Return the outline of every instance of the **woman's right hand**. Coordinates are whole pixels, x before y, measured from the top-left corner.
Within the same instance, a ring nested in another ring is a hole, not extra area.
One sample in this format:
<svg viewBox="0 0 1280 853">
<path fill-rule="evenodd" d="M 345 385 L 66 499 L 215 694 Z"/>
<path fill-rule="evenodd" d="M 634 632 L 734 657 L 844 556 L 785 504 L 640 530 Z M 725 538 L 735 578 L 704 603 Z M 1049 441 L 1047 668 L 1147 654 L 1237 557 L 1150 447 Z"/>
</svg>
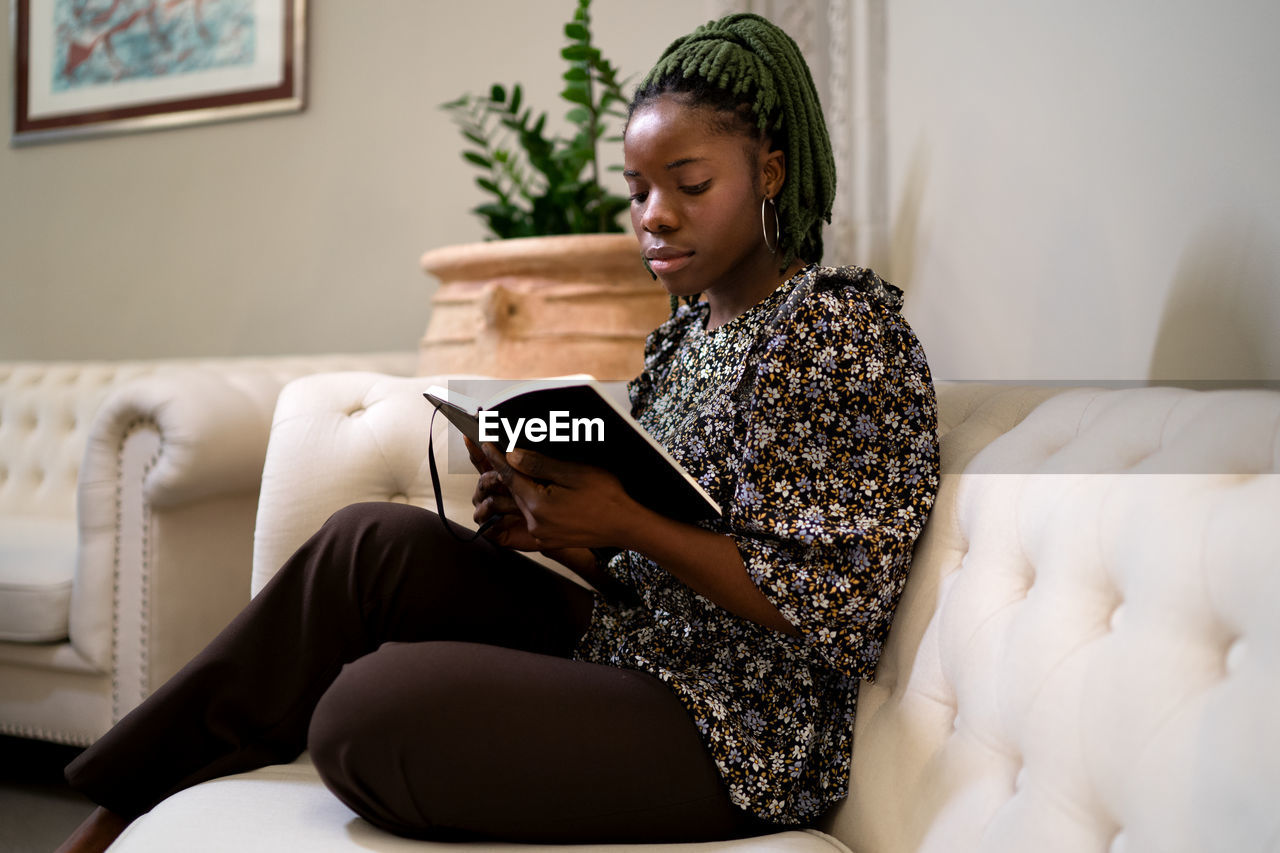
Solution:
<svg viewBox="0 0 1280 853">
<path fill-rule="evenodd" d="M 473 509 L 473 519 L 479 526 L 492 519 L 497 519 L 483 532 L 484 536 L 497 544 L 517 550 L 526 551 L 540 551 L 540 544 L 529 532 L 524 518 L 507 487 L 479 447 L 468 438 L 464 438 L 471 462 L 480 475 L 472 497 Z"/>
<path fill-rule="evenodd" d="M 492 470 L 492 466 L 479 446 L 474 443 L 469 437 L 463 436 L 463 440 L 467 450 L 471 463 L 478 473 L 482 474 L 488 471 Z"/>
</svg>

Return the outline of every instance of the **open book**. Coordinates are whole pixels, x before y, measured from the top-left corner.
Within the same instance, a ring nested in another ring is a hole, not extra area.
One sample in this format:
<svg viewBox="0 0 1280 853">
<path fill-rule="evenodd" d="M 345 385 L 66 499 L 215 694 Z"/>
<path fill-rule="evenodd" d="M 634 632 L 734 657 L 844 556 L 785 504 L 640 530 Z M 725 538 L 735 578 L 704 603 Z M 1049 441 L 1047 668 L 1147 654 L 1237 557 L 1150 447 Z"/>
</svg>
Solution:
<svg viewBox="0 0 1280 853">
<path fill-rule="evenodd" d="M 552 457 L 610 470 L 633 499 L 660 514 L 690 522 L 721 516 L 721 508 L 687 472 L 620 405 L 592 379 L 534 380 L 506 387 L 494 397 L 480 401 L 434 385 L 423 395 L 461 432 L 476 443 L 493 443 L 506 452 L 520 447 Z"/>
</svg>

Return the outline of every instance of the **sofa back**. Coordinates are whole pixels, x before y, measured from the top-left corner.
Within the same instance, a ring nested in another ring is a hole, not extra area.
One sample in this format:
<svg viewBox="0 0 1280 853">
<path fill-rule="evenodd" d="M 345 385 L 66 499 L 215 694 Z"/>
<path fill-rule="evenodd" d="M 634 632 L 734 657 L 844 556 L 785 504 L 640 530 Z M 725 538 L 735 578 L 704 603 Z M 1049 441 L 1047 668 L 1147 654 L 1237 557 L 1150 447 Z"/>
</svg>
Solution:
<svg viewBox="0 0 1280 853">
<path fill-rule="evenodd" d="M 0 515 L 17 514 L 74 519 L 76 482 L 93 416 L 113 385 L 150 373 L 152 367 L 146 363 L 0 362 Z"/>
<path fill-rule="evenodd" d="M 243 377 L 245 385 L 256 393 L 262 376 L 274 380 L 267 385 L 272 396 L 285 381 L 308 372 L 359 367 L 406 373 L 412 369 L 412 354 L 390 353 L 383 354 L 253 357 L 206 359 L 169 359 L 122 361 L 0 361 L 0 515 L 18 515 L 71 520 L 75 517 L 77 482 L 94 418 L 112 391 L 142 377 L 193 370 L 208 370 L 227 377 Z"/>
<path fill-rule="evenodd" d="M 940 496 L 921 541 L 875 684 L 864 684 L 857 719 L 850 795 L 827 827 L 855 850 L 882 853 L 1056 851 L 1238 851 L 1272 849 L 1280 835 L 1280 736 L 1271 722 L 1280 706 L 1280 554 L 1280 393 L 1261 391 L 1199 392 L 1172 388 L 1088 389 L 999 388 L 940 385 L 944 472 Z"/>
</svg>

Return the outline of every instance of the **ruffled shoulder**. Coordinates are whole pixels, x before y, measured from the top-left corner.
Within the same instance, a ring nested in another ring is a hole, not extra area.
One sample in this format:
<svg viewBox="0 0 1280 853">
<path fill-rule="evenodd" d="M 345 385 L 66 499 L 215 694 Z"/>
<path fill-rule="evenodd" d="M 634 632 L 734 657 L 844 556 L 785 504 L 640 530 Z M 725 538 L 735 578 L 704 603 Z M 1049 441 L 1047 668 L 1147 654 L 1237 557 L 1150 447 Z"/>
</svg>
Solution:
<svg viewBox="0 0 1280 853">
<path fill-rule="evenodd" d="M 855 266 L 843 266 L 841 267 L 814 267 L 813 280 L 816 288 L 832 290 L 845 288 L 863 295 L 883 307 L 894 312 L 900 312 L 903 304 L 903 290 L 887 282 L 871 270 Z"/>
</svg>

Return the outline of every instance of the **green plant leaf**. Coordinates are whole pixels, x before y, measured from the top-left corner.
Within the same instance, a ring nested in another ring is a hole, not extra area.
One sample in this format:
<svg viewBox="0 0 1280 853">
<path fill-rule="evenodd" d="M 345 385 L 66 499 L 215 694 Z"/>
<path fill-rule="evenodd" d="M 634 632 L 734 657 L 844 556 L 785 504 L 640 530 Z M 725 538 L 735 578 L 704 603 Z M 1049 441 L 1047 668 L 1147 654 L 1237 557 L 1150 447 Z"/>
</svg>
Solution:
<svg viewBox="0 0 1280 853">
<path fill-rule="evenodd" d="M 586 61 L 590 62 L 599 58 L 600 54 L 598 50 L 584 45 L 570 45 L 562 49 L 561 54 L 564 59 L 572 61 Z"/>
<path fill-rule="evenodd" d="M 499 238 L 546 234 L 621 231 L 618 215 L 629 207 L 629 199 L 607 191 L 599 182 L 605 167 L 598 160 L 597 145 L 617 128 L 615 120 L 624 120 L 628 96 L 623 92 L 616 67 L 591 43 L 590 0 L 577 0 L 570 20 L 562 30 L 570 43 L 560 48 L 560 56 L 567 61 L 561 98 L 568 104 L 569 137 L 547 131 L 547 115 L 525 107 L 523 86 L 492 84 L 487 95 L 467 94 L 443 105 L 464 137 L 466 162 L 488 172 L 475 178 L 475 184 L 493 200 L 471 210 L 484 220 L 490 234 Z"/>
</svg>

